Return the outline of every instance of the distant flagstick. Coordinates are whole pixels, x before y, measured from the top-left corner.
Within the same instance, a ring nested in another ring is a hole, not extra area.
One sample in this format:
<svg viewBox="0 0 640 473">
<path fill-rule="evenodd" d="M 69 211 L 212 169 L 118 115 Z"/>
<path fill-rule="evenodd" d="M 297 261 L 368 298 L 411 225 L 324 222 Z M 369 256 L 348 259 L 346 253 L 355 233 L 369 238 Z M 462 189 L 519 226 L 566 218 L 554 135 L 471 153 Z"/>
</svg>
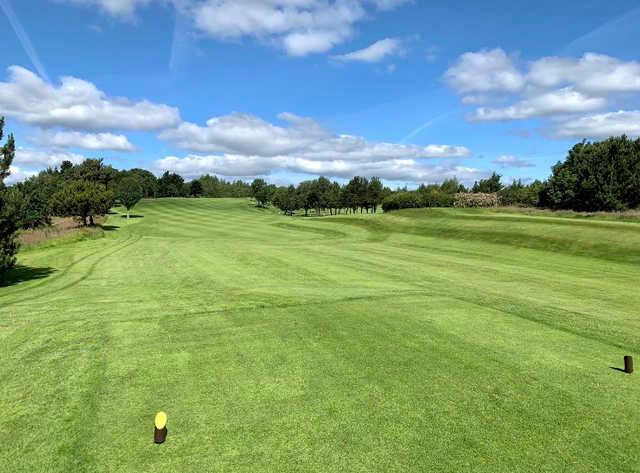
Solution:
<svg viewBox="0 0 640 473">
<path fill-rule="evenodd" d="M 45 68 L 39 58 L 28 35 L 24 29 L 19 19 L 15 13 L 11 5 L 10 0 L 0 0 L 0 8 L 5 14 L 23 48 L 39 75 L 48 82 L 51 82 Z"/>
</svg>

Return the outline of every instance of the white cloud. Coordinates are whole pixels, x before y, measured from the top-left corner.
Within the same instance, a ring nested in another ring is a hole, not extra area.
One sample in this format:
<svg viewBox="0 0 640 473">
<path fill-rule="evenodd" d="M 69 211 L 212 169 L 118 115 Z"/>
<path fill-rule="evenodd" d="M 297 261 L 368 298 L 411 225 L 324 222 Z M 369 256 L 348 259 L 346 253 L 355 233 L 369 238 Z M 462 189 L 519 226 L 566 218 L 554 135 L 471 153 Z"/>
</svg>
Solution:
<svg viewBox="0 0 640 473">
<path fill-rule="evenodd" d="M 461 94 L 496 92 L 517 92 L 525 86 L 525 78 L 516 68 L 511 58 L 501 49 L 483 50 L 477 52 L 468 52 L 462 55 L 453 66 L 446 71 L 444 77 L 449 86 Z"/>
<path fill-rule="evenodd" d="M 165 131 L 159 136 L 192 153 L 212 153 L 203 155 L 190 154 L 182 158 L 171 155 L 155 162 L 155 167 L 158 171 L 171 170 L 188 177 L 194 177 L 206 173 L 213 173 L 231 177 L 253 177 L 279 171 L 303 174 L 325 175 L 333 177 L 350 177 L 354 175 L 377 176 L 390 180 L 400 180 L 408 182 L 420 182 L 458 175 L 462 178 L 473 178 L 483 172 L 477 169 L 454 165 L 426 165 L 425 160 L 429 158 L 456 158 L 470 156 L 470 151 L 463 146 L 440 145 L 419 146 L 369 141 L 363 137 L 332 133 L 314 120 L 289 113 L 280 114 L 281 125 L 270 123 L 256 116 L 236 113 L 208 120 L 205 128 L 191 123 L 184 123 L 175 129 Z"/>
<path fill-rule="evenodd" d="M 632 111 L 619 111 L 585 116 L 561 122 L 556 126 L 555 131 L 556 136 L 563 138 L 605 138 L 611 136 L 620 135 L 624 134 L 635 137 L 640 137 L 640 111 L 636 110 Z"/>
<path fill-rule="evenodd" d="M 36 171 L 24 170 L 17 166 L 12 165 L 9 169 L 10 175 L 3 181 L 7 185 L 11 185 L 16 183 L 21 182 L 38 173 Z"/>
<path fill-rule="evenodd" d="M 609 56 L 592 53 L 588 53 L 579 59 L 555 57 L 545 57 L 531 63 L 528 79 L 531 84 L 542 87 L 556 87 L 566 85 L 571 85 L 577 90 L 594 94 L 603 94 L 623 92 L 635 92 L 640 91 L 640 63 L 635 61 L 625 62 Z"/>
<path fill-rule="evenodd" d="M 334 1 L 314 0 L 207 0 L 194 6 L 192 12 L 196 26 L 205 33 L 215 38 L 228 39 L 247 37 L 271 40 L 281 44 L 290 55 L 299 56 L 327 51 L 353 34 L 353 24 L 363 19 L 366 15 L 365 6 L 358 0 L 338 0 Z"/>
<path fill-rule="evenodd" d="M 383 10 L 390 10 L 398 7 L 408 3 L 412 3 L 414 0 L 370 0 L 375 4 L 378 9 Z"/>
<path fill-rule="evenodd" d="M 19 148 L 16 150 L 16 154 L 14 164 L 22 168 L 36 168 L 40 169 L 48 167 L 54 167 L 58 166 L 64 161 L 69 161 L 75 164 L 78 164 L 85 160 L 85 156 L 79 154 L 62 151 L 51 151 L 43 149 Z"/>
<path fill-rule="evenodd" d="M 544 117 L 565 114 L 592 111 L 603 108 L 606 104 L 606 99 L 599 97 L 590 97 L 583 94 L 570 88 L 565 88 L 557 91 L 547 92 L 519 102 L 511 106 L 503 108 L 478 108 L 472 116 L 472 121 L 486 121 L 515 120 L 526 119 L 536 117 Z"/>
<path fill-rule="evenodd" d="M 147 5 L 153 0 L 60 0 L 68 3 L 92 7 L 96 6 L 108 14 L 115 17 L 128 20 L 132 19 L 137 8 Z"/>
<path fill-rule="evenodd" d="M 49 84 L 30 71 L 18 66 L 10 66 L 9 71 L 9 81 L 0 83 L 0 114 L 17 119 L 25 123 L 46 127 L 58 126 L 84 130 L 111 129 L 144 130 L 154 130 L 175 126 L 179 121 L 179 113 L 177 109 L 163 104 L 157 104 L 144 100 L 133 102 L 125 98 L 109 97 L 92 83 L 73 77 L 62 77 L 59 86 Z"/>
<path fill-rule="evenodd" d="M 387 38 L 378 41 L 365 48 L 341 55 L 332 56 L 333 59 L 348 62 L 363 62 L 372 63 L 379 62 L 389 56 L 400 54 L 403 52 L 403 45 L 401 40 L 392 38 Z"/>
<path fill-rule="evenodd" d="M 405 0 L 156 0 L 157 3 L 170 3 L 190 18 L 194 26 L 204 34 L 217 39 L 238 39 L 249 37 L 279 45 L 291 56 L 304 56 L 309 54 L 326 52 L 351 37 L 356 23 L 369 17 L 372 10 L 388 11 L 410 2 Z M 111 16 L 130 21 L 138 8 L 149 4 L 155 0 L 61 0 L 72 4 L 96 6 Z"/>
<path fill-rule="evenodd" d="M 186 122 L 176 128 L 162 132 L 159 137 L 175 144 L 179 148 L 198 153 L 223 153 L 265 157 L 288 156 L 320 161 L 331 160 L 360 161 L 374 161 L 394 159 L 410 159 L 456 157 L 467 157 L 470 153 L 468 149 L 460 146 L 440 145 L 419 146 L 369 141 L 362 137 L 347 135 L 337 135 L 330 132 L 313 119 L 301 117 L 288 113 L 279 114 L 279 118 L 286 126 L 275 125 L 253 115 L 234 113 L 234 114 L 213 118 L 207 121 L 206 128 Z"/>
<path fill-rule="evenodd" d="M 134 145 L 130 142 L 126 136 L 109 133 L 85 133 L 74 131 L 61 131 L 55 132 L 47 131 L 43 131 L 34 138 L 38 144 L 55 148 L 80 148 L 90 150 L 108 150 L 130 152 L 135 150 Z"/>
<path fill-rule="evenodd" d="M 471 121 L 493 121 L 520 120 L 539 117 L 549 118 L 554 129 L 551 135 L 561 138 L 578 137 L 605 137 L 615 134 L 638 135 L 638 111 L 606 111 L 608 105 L 618 103 L 621 98 L 635 100 L 632 95 L 640 92 L 640 61 L 624 61 L 607 55 L 588 53 L 579 58 L 561 57 L 543 57 L 530 62 L 524 67 L 517 67 L 502 49 L 464 53 L 444 75 L 445 80 L 462 98 L 463 104 L 478 105 L 482 103 L 501 102 L 515 94 L 516 99 L 506 106 L 480 107 L 468 116 Z M 580 115 L 602 110 L 600 114 Z"/>
<path fill-rule="evenodd" d="M 288 54 L 292 56 L 305 56 L 314 53 L 322 53 L 331 49 L 337 44 L 341 43 L 348 35 L 346 31 L 315 31 L 296 32 L 286 35 L 283 39 L 283 45 Z"/>
<path fill-rule="evenodd" d="M 216 174 L 228 177 L 250 178 L 267 175 L 273 172 L 284 171 L 301 174 L 323 175 L 336 178 L 349 178 L 355 175 L 368 177 L 377 176 L 387 180 L 411 182 L 434 182 L 453 177 L 457 177 L 465 181 L 471 181 L 485 176 L 486 172 L 475 168 L 456 165 L 426 165 L 414 159 L 396 159 L 383 161 L 358 163 L 341 160 L 327 161 L 319 161 L 290 157 L 277 157 L 269 158 L 253 156 L 227 155 L 210 155 L 206 156 L 190 155 L 183 158 L 171 156 L 155 161 L 154 168 L 160 172 L 167 170 L 178 173 L 188 178 L 194 178 L 206 173 Z"/>
<path fill-rule="evenodd" d="M 503 168 L 518 168 L 535 167 L 535 164 L 534 164 L 511 155 L 505 155 L 498 158 L 492 161 L 492 163 L 500 165 Z"/>
</svg>

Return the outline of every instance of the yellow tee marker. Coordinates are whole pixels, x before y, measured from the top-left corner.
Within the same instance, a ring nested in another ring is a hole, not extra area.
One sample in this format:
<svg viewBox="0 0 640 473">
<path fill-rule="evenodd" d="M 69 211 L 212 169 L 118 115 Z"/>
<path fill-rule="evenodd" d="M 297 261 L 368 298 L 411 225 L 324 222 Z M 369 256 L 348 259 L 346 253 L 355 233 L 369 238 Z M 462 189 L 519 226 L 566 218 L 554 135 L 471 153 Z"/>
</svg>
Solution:
<svg viewBox="0 0 640 473">
<path fill-rule="evenodd" d="M 161 411 L 156 414 L 155 419 L 155 426 L 157 429 L 161 429 L 165 428 L 167 421 L 167 416 L 165 412 Z"/>
<path fill-rule="evenodd" d="M 164 442 L 166 438 L 167 432 L 166 424 L 167 422 L 167 413 L 161 411 L 156 414 L 154 422 L 155 426 L 154 433 L 154 442 L 159 444 Z"/>
</svg>

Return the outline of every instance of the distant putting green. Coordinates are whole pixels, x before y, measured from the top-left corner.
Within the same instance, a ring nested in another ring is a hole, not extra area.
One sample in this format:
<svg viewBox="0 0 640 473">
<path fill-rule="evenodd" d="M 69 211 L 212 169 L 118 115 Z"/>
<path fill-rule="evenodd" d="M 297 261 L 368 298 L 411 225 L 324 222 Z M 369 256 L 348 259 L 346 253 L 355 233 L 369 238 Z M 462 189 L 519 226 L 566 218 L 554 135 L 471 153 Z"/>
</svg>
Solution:
<svg viewBox="0 0 640 473">
<path fill-rule="evenodd" d="M 142 202 L 134 211 L 143 218 L 109 217 L 104 236 L 23 251 L 11 285 L 0 288 L 0 470 L 4 472 L 142 472 L 182 473 L 193 472 L 640 472 L 640 373 L 622 374 L 623 355 L 633 354 L 640 366 L 640 223 L 472 210 L 417 210 L 385 215 L 291 218 L 255 208 L 245 199 L 173 199 Z M 168 440 L 160 446 L 153 443 L 154 415 L 159 411 L 167 412 Z"/>
</svg>

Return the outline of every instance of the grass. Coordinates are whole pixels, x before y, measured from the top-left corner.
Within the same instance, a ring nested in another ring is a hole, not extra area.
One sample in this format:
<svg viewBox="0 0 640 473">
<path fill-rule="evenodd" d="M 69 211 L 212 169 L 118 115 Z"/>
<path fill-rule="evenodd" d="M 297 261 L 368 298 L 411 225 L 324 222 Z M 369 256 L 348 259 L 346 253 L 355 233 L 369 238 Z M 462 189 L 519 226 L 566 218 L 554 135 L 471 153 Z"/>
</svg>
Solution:
<svg viewBox="0 0 640 473">
<path fill-rule="evenodd" d="M 602 219 L 473 210 L 414 210 L 385 215 L 289 218 L 252 207 L 245 199 L 142 201 L 131 221 L 111 214 L 103 237 L 31 249 L 20 256 L 21 276 L 0 292 L 0 464 L 6 472 L 410 472 L 640 472 L 640 375 L 620 373 L 623 354 L 640 355 L 640 224 Z M 153 417 L 159 409 L 168 412 L 168 440 L 161 447 L 152 443 Z"/>
</svg>

